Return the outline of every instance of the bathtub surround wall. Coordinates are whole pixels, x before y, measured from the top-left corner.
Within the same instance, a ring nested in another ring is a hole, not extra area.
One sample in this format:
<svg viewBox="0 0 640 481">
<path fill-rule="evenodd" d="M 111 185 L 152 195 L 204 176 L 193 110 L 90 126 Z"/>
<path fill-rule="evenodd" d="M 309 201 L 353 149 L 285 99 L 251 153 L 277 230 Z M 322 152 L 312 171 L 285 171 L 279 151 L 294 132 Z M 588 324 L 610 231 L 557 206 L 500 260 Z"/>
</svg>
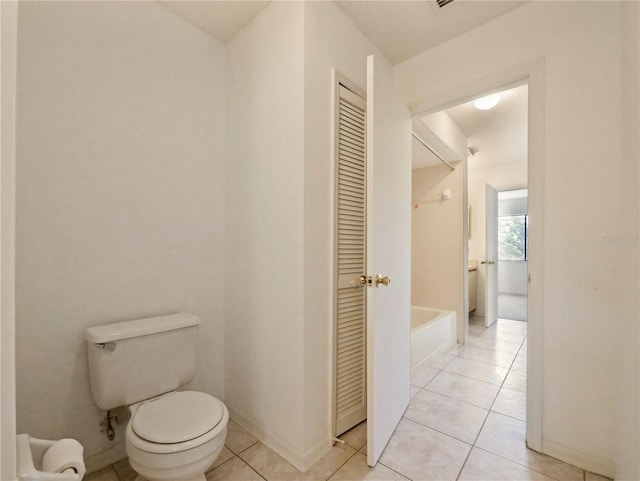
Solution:
<svg viewBox="0 0 640 481">
<path fill-rule="evenodd" d="M 466 188 L 465 184 L 466 158 L 466 138 L 444 111 L 430 116 L 434 124 L 446 125 L 446 129 L 436 129 L 440 137 L 464 160 L 456 164 L 455 172 L 443 164 L 412 170 L 412 258 L 411 305 L 456 311 L 458 339 L 461 343 L 465 320 L 464 271 L 466 267 L 465 256 L 460 254 L 466 250 L 464 231 L 465 202 Z M 442 194 L 445 189 L 451 189 L 451 200 L 442 200 Z M 414 148 L 424 148 L 413 143 Z"/>
<path fill-rule="evenodd" d="M 223 45 L 153 2 L 26 2 L 19 5 L 18 55 L 17 164 L 16 345 L 18 431 L 44 438 L 74 437 L 83 444 L 89 470 L 124 457 L 122 419 L 114 443 L 97 429 L 104 414 L 95 405 L 90 393 L 84 332 L 87 326 L 188 310 L 201 318 L 198 374 L 193 387 L 224 399 L 224 283 L 226 108 L 226 52 Z"/>
<path fill-rule="evenodd" d="M 544 296 L 540 327 L 529 323 L 530 332 L 541 331 L 542 373 L 544 388 L 542 392 L 542 451 L 604 475 L 638 479 L 638 436 L 638 412 L 637 271 L 620 270 L 621 257 L 634 266 L 639 262 L 637 244 L 623 256 L 619 247 L 603 244 L 602 237 L 628 232 L 628 223 L 618 215 L 623 205 L 631 205 L 629 214 L 636 220 L 638 215 L 637 138 L 637 82 L 630 86 L 624 78 L 637 79 L 638 41 L 637 7 L 618 2 L 559 3 L 531 2 L 482 26 L 427 51 L 394 67 L 394 78 L 409 105 L 426 104 L 428 99 L 453 100 L 452 94 L 465 92 L 465 86 L 484 83 L 534 64 L 542 74 L 536 92 L 543 88 L 543 96 L 531 105 L 543 109 L 543 132 L 534 131 L 530 148 L 544 150 L 539 171 L 545 175 L 541 183 L 530 180 L 529 206 L 532 223 L 537 194 L 544 214 L 544 279 L 532 277 L 532 282 L 543 282 Z M 628 101 L 627 94 L 636 101 L 629 103 L 627 116 L 621 116 L 621 105 Z M 620 336 L 633 335 L 635 340 L 620 347 Z M 611 374 L 622 371 L 630 381 L 627 385 Z M 628 281 L 634 286 L 634 296 L 619 285 Z M 544 190 L 533 192 L 533 185 L 544 185 Z M 629 423 L 630 428 L 618 430 L 618 424 Z M 540 147 L 535 140 L 541 133 L 544 140 Z M 637 235 L 637 227 L 633 225 L 630 236 Z M 630 310 L 622 307 L 627 303 L 634 303 Z M 624 20 L 632 10 L 633 20 Z M 625 122 L 632 121 L 633 133 Z M 623 41 L 627 48 L 621 56 Z"/>
<path fill-rule="evenodd" d="M 365 90 L 366 81 L 366 56 L 377 51 L 332 2 L 274 2 L 229 43 L 229 56 L 229 146 L 228 183 L 234 187 L 228 190 L 227 249 L 226 401 L 234 417 L 295 465 L 304 469 L 331 447 L 331 324 L 333 320 L 333 151 L 332 66 Z"/>
</svg>

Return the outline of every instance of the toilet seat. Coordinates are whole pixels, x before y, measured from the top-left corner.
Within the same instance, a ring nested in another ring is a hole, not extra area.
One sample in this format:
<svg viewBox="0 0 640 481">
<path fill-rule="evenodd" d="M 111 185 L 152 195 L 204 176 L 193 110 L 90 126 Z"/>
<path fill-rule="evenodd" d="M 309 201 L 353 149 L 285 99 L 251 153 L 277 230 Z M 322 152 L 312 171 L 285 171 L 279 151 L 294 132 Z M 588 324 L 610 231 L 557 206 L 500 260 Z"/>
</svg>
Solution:
<svg viewBox="0 0 640 481">
<path fill-rule="evenodd" d="M 127 441 L 140 450 L 151 453 L 173 453 L 195 448 L 209 441 L 219 434 L 228 425 L 228 411 L 221 401 L 205 393 L 190 391 L 171 392 L 154 399 L 145 401 L 132 407 L 132 417 L 127 426 L 126 435 Z"/>
<path fill-rule="evenodd" d="M 173 444 L 191 440 L 203 435 L 215 427 L 221 420 L 223 413 L 221 403 L 215 398 L 202 392 L 185 391 L 181 392 L 173 392 L 145 402 L 140 405 L 131 420 L 134 433 L 141 438 L 152 443 L 165 444 Z"/>
</svg>

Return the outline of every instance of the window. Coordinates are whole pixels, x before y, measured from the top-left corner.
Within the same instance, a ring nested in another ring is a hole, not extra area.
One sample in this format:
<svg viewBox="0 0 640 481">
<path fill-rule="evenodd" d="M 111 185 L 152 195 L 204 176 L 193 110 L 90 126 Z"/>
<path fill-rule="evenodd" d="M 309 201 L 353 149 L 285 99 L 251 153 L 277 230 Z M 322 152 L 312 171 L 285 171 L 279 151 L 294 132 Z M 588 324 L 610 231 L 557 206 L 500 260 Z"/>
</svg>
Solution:
<svg viewBox="0 0 640 481">
<path fill-rule="evenodd" d="M 527 247 L 528 219 L 527 214 L 498 216 L 498 256 L 500 261 L 526 261 L 528 256 Z"/>
</svg>

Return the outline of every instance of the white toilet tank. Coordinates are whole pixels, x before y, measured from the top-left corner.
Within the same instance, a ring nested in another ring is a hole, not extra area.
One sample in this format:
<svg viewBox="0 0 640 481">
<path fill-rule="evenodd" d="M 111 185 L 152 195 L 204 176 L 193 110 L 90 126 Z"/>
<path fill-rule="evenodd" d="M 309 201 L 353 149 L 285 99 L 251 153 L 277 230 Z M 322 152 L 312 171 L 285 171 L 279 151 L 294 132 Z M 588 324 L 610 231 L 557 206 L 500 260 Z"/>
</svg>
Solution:
<svg viewBox="0 0 640 481">
<path fill-rule="evenodd" d="M 185 313 L 175 314 L 90 327 L 84 332 L 87 343 L 91 388 L 95 402 L 103 410 L 110 410 L 120 406 L 126 406 L 174 390 L 194 379 L 196 366 L 197 326 L 201 323 L 197 316 Z"/>
</svg>

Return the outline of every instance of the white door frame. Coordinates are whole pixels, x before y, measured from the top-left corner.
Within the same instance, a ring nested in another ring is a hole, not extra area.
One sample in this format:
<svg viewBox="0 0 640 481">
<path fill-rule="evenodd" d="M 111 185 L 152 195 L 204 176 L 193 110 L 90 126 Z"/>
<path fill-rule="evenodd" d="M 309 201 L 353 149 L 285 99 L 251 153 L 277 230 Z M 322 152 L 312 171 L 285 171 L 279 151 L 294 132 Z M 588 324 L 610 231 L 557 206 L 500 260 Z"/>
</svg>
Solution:
<svg viewBox="0 0 640 481">
<path fill-rule="evenodd" d="M 529 448 L 541 452 L 542 448 L 543 405 L 542 398 L 543 372 L 543 329 L 544 307 L 544 226 L 545 160 L 545 125 L 544 121 L 545 89 L 545 66 L 543 58 L 497 72 L 488 73 L 483 77 L 467 79 L 463 87 L 429 92 L 428 100 L 414 103 L 409 106 L 412 116 L 434 113 L 487 94 L 504 90 L 512 86 L 520 85 L 525 81 L 528 85 L 528 187 L 529 191 L 528 210 L 530 226 L 528 271 L 529 275 L 527 319 L 528 324 L 527 379 L 527 406 L 526 439 Z"/>
</svg>

